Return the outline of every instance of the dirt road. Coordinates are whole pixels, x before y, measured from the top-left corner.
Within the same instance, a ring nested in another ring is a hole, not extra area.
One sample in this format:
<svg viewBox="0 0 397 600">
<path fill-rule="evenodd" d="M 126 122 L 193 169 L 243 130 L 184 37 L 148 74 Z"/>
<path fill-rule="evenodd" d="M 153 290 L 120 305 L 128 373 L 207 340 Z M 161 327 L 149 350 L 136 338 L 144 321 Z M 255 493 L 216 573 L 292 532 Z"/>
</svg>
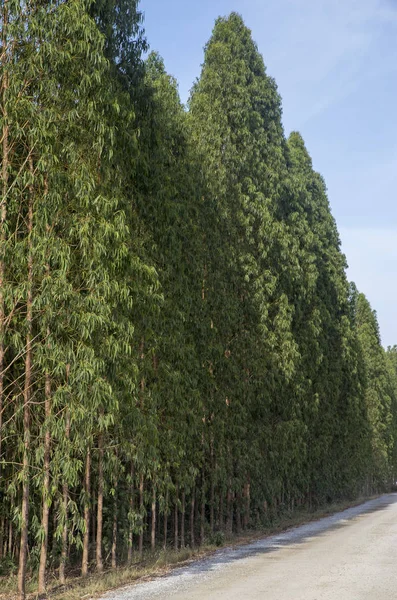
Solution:
<svg viewBox="0 0 397 600">
<path fill-rule="evenodd" d="M 392 600 L 397 598 L 397 494 L 390 494 L 320 520 L 239 548 L 221 550 L 212 557 L 173 571 L 171 575 L 142 584 L 127 587 L 104 595 L 103 600 L 286 600 Z"/>
</svg>

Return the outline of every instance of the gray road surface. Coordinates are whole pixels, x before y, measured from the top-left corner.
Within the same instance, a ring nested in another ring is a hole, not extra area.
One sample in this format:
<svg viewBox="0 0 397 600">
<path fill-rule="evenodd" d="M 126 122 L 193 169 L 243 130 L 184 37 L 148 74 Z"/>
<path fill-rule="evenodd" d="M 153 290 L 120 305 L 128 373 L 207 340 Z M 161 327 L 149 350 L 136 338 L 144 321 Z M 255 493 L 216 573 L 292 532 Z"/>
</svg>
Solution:
<svg viewBox="0 0 397 600">
<path fill-rule="evenodd" d="M 361 505 L 272 537 L 264 538 L 241 548 L 221 550 L 211 557 L 174 570 L 170 575 L 137 585 L 125 587 L 104 595 L 101 600 L 338 600 L 397 600 L 397 494 L 389 494 Z"/>
</svg>

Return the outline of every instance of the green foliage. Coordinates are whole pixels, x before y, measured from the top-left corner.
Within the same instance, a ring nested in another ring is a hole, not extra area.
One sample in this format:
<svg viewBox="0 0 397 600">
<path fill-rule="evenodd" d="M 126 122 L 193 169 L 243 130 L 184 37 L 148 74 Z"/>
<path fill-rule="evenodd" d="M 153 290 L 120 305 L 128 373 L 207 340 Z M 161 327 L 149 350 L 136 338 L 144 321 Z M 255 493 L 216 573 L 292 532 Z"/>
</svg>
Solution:
<svg viewBox="0 0 397 600">
<path fill-rule="evenodd" d="M 137 1 L 6 2 L 0 10 L 1 87 L 0 106 L 2 195 L 0 227 L 0 351 L 4 351 L 0 387 L 0 539 L 1 571 L 12 570 L 24 523 L 21 499 L 29 481 L 29 567 L 35 571 L 46 543 L 50 567 L 73 566 L 88 554 L 92 537 L 105 559 L 132 561 L 132 550 L 141 552 L 160 531 L 163 545 L 194 545 L 206 538 L 218 546 L 232 530 L 267 524 L 302 505 L 311 506 L 386 488 L 397 479 L 397 349 L 382 349 L 376 315 L 365 298 L 346 278 L 346 265 L 322 176 L 315 172 L 301 136 L 293 132 L 286 141 L 281 120 L 281 98 L 246 25 L 237 13 L 217 20 L 205 52 L 202 73 L 193 88 L 187 111 L 180 102 L 176 82 L 157 53 L 141 56 L 147 48 Z M 47 534 L 44 514 L 47 506 L 50 514 Z"/>
</svg>

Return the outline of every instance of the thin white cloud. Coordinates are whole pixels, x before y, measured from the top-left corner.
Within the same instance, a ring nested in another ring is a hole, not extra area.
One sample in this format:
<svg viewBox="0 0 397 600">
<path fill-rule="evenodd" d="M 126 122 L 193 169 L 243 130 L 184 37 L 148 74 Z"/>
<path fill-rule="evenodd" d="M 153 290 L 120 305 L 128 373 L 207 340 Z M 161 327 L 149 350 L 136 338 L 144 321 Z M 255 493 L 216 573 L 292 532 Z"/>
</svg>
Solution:
<svg viewBox="0 0 397 600">
<path fill-rule="evenodd" d="M 385 0 L 278 0 L 276 11 L 263 7 L 263 23 L 257 20 L 253 27 L 254 36 L 269 65 L 269 72 L 276 77 L 284 100 L 287 129 L 289 129 L 289 114 L 294 113 L 294 127 L 302 127 L 305 123 L 348 95 L 356 89 L 363 77 L 367 76 L 366 65 L 374 47 L 382 34 L 384 26 L 392 24 L 397 27 L 397 3 L 394 7 Z M 394 70 L 396 64 L 393 56 L 388 60 L 386 55 L 382 67 L 385 73 Z M 269 37 L 266 25 L 270 20 L 278 25 L 274 35 Z M 300 118 L 297 123 L 297 112 Z M 257 11 L 251 10 L 251 14 Z"/>
</svg>

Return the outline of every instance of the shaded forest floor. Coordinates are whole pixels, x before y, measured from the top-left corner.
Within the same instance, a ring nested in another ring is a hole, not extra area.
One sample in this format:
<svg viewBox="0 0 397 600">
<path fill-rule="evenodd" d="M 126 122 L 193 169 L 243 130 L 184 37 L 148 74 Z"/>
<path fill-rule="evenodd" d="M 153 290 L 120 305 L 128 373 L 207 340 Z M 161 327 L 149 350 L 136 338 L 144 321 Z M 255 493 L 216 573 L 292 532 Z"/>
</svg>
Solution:
<svg viewBox="0 0 397 600">
<path fill-rule="evenodd" d="M 314 510 L 300 509 L 290 513 L 286 513 L 270 526 L 259 530 L 251 530 L 225 537 L 224 543 L 220 546 L 207 544 L 195 549 L 187 547 L 178 551 L 161 549 L 154 553 L 148 551 L 141 560 L 137 560 L 132 566 L 106 570 L 100 575 L 94 572 L 84 578 L 70 574 L 65 585 L 59 585 L 56 572 L 49 572 L 48 579 L 48 591 L 46 596 L 41 596 L 40 600 L 44 598 L 51 600 L 88 600 L 99 596 L 107 591 L 133 583 L 147 581 L 156 577 L 161 577 L 167 574 L 174 568 L 211 555 L 221 547 L 243 545 L 253 541 L 321 518 L 344 509 L 358 505 L 376 496 L 362 497 L 356 500 L 330 504 Z M 15 600 L 16 576 L 0 577 L 0 600 Z M 37 587 L 37 577 L 33 575 L 27 583 L 27 600 L 36 600 L 40 597 L 34 591 Z"/>
</svg>

